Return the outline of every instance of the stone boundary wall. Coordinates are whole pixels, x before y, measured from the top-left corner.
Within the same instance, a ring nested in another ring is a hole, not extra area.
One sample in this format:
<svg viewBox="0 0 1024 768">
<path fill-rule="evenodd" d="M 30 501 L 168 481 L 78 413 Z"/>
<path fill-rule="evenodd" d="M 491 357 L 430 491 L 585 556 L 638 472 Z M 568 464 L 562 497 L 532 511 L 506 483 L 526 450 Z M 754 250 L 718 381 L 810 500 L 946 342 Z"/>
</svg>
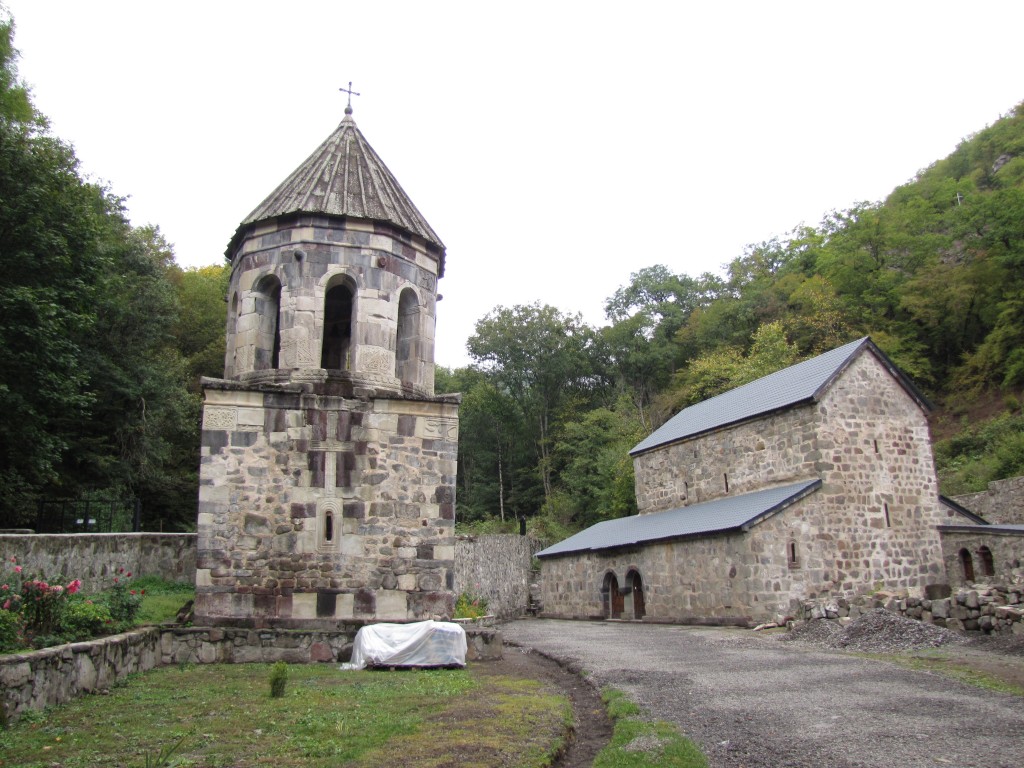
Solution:
<svg viewBox="0 0 1024 768">
<path fill-rule="evenodd" d="M 0 558 L 9 563 L 12 556 L 30 573 L 42 575 L 51 580 L 67 581 L 76 578 L 82 579 L 85 591 L 93 592 L 108 588 L 120 568 L 135 575 L 159 576 L 169 581 L 194 583 L 196 567 L 196 533 L 91 533 L 87 534 L 52 534 L 0 535 Z"/>
<path fill-rule="evenodd" d="M 976 584 L 969 588 L 964 588 L 947 597 L 917 597 L 883 592 L 854 598 L 810 601 L 804 603 L 797 618 L 806 621 L 821 619 L 845 621 L 850 620 L 878 608 L 883 608 L 908 618 L 962 632 L 1007 633 L 1024 636 L 1024 585 L 1005 586 Z"/>
<path fill-rule="evenodd" d="M 472 536 L 461 535 L 456 537 L 454 590 L 457 595 L 466 592 L 487 598 L 489 612 L 503 619 L 513 618 L 526 613 L 530 598 L 529 585 L 534 554 L 544 548 L 544 543 L 532 537 L 512 534 L 487 534 Z"/>
<path fill-rule="evenodd" d="M 353 625 L 336 632 L 297 630 L 255 630 L 235 628 L 171 627 L 148 627 L 113 636 L 24 653 L 0 655 L 0 706 L 5 709 L 8 721 L 13 723 L 25 712 L 65 703 L 81 695 L 103 691 L 133 673 L 147 671 L 163 665 L 187 663 L 243 663 L 284 661 L 290 663 L 335 662 L 349 659 L 357 627 Z M 495 660 L 503 657 L 502 637 L 498 630 L 470 628 L 467 632 L 467 661 Z"/>
<path fill-rule="evenodd" d="M 952 500 L 994 524 L 1024 524 L 1024 476 L 990 482 L 986 491 L 952 497 Z"/>
</svg>

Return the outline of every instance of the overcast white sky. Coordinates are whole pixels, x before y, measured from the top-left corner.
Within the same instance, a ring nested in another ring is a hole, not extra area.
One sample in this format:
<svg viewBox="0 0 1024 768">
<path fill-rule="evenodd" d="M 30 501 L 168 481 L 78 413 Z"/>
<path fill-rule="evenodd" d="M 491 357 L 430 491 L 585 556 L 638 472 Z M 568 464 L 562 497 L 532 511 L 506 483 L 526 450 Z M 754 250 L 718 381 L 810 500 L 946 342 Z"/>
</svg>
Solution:
<svg viewBox="0 0 1024 768">
<path fill-rule="evenodd" d="M 639 268 L 663 262 L 677 272 L 717 271 L 745 248 L 861 200 L 877 200 L 1024 99 L 1019 31 L 1024 25 L 1024 2 L 1003 2 L 677 2 L 302 2 L 2 0 L 15 19 L 20 71 L 55 134 L 73 143 L 85 173 L 127 198 L 133 224 L 158 224 L 184 266 L 218 263 L 238 223 L 332 131 L 343 115 L 345 99 L 336 89 L 354 81 L 354 119 L 447 246 L 447 275 L 439 285 L 437 362 L 451 367 L 467 363 L 464 346 L 477 321 L 496 306 L 542 301 L 601 325 L 604 301 Z"/>
</svg>

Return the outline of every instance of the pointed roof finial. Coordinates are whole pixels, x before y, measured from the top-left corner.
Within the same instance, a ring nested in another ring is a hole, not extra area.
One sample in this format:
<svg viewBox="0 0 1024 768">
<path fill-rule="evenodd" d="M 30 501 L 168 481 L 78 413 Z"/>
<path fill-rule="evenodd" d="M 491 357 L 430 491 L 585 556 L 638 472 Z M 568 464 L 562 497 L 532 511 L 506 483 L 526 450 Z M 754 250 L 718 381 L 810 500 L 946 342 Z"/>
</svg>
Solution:
<svg viewBox="0 0 1024 768">
<path fill-rule="evenodd" d="M 361 94 L 352 90 L 352 83 L 353 82 L 349 81 L 348 88 L 339 88 L 339 91 L 344 92 L 348 94 L 348 100 L 347 105 L 345 109 L 345 115 L 348 116 L 352 115 L 351 98 L 352 95 L 360 96 Z"/>
</svg>

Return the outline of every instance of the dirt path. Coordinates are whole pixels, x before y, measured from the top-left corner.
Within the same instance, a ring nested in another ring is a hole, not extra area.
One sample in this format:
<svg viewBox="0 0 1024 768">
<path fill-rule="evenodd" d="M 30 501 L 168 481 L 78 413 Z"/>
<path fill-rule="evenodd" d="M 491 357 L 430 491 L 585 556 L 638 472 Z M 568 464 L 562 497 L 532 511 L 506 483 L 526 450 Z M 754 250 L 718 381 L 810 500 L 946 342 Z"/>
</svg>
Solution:
<svg viewBox="0 0 1024 768">
<path fill-rule="evenodd" d="M 842 652 L 825 650 L 740 630 L 616 623 L 521 620 L 501 627 L 505 640 L 549 654 L 571 668 L 582 669 L 596 684 L 619 687 L 654 717 L 672 722 L 702 746 L 713 767 L 758 768 L 871 768 L 945 766 L 984 768 L 1017 768 L 1024 763 L 1024 697 L 983 691 L 935 673 L 914 671 Z"/>
</svg>

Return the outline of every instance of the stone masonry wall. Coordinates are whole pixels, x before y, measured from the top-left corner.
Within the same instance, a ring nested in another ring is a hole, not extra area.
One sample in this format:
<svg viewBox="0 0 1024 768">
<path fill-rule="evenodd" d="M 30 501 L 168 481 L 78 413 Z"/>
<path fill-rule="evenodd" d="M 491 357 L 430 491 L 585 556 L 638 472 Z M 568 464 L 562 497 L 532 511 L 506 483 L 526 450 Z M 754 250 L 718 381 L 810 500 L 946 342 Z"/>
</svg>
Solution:
<svg viewBox="0 0 1024 768">
<path fill-rule="evenodd" d="M 980 515 L 992 524 L 1011 524 L 1024 525 L 1024 476 L 990 482 L 986 491 L 953 497 L 954 501 L 976 514 Z"/>
<path fill-rule="evenodd" d="M 634 458 L 636 495 L 640 514 L 647 514 L 699 503 L 727 495 L 738 495 L 767 487 L 801 481 L 816 476 L 815 463 L 820 456 L 816 438 L 817 416 L 810 406 L 797 408 L 644 453 Z"/>
<path fill-rule="evenodd" d="M 221 381 L 206 388 L 201 461 L 196 616 L 199 623 L 330 629 L 337 621 L 403 620 L 451 617 L 454 601 L 454 488 L 457 441 L 457 402 L 446 398 L 396 399 L 318 394 L 292 386 L 252 388 Z"/>
<path fill-rule="evenodd" d="M 824 484 L 819 492 L 825 505 L 820 535 L 831 538 L 835 554 L 832 568 L 833 594 L 851 595 L 880 581 L 889 589 L 906 588 L 920 592 L 925 585 L 946 582 L 937 526 L 948 521 L 939 501 L 927 415 L 871 353 L 861 354 L 828 390 L 817 407 L 821 417 L 816 467 Z"/>
<path fill-rule="evenodd" d="M 486 598 L 488 602 L 488 612 L 505 619 L 517 617 L 525 613 L 529 602 L 529 582 L 533 555 L 543 547 L 542 543 L 531 537 L 507 534 L 457 536 L 455 547 L 455 591 L 457 595 L 463 592 L 469 592 Z"/>
<path fill-rule="evenodd" d="M 64 581 L 80 578 L 86 591 L 101 591 L 110 585 L 119 568 L 137 575 L 159 576 L 170 581 L 194 583 L 196 568 L 196 534 L 162 533 L 95 533 L 91 534 L 50 534 L 0 535 L 0 557 L 7 561 L 13 556 L 29 572 Z"/>
<path fill-rule="evenodd" d="M 714 537 L 653 545 L 622 553 L 585 554 L 543 559 L 544 609 L 547 615 L 600 616 L 603 611 L 600 591 L 606 571 L 614 571 L 622 588 L 625 569 L 636 567 L 644 580 L 647 619 L 671 621 L 770 621 L 793 613 L 805 599 L 855 595 L 880 583 L 920 593 L 926 585 L 946 582 L 937 526 L 948 521 L 940 506 L 926 413 L 870 351 L 856 357 L 818 401 L 651 451 L 635 458 L 637 498 L 641 512 L 648 514 L 816 477 L 823 485 L 805 499 L 753 527 L 746 536 Z M 790 563 L 790 544 L 795 548 L 796 560 Z"/>
<path fill-rule="evenodd" d="M 545 615 L 572 618 L 596 618 L 607 614 L 601 593 L 606 573 L 612 572 L 625 595 L 625 618 L 632 618 L 627 581 L 629 571 L 637 571 L 643 583 L 646 621 L 751 625 L 768 621 L 780 621 L 793 614 L 806 597 L 832 593 L 835 586 L 831 579 L 834 559 L 830 541 L 819 536 L 824 506 L 814 493 L 758 524 L 747 533 L 709 536 L 616 551 L 542 558 L 542 601 Z M 789 563 L 790 545 L 795 545 L 797 561 Z"/>
<path fill-rule="evenodd" d="M 163 665 L 186 663 L 243 663 L 284 661 L 289 663 L 333 662 L 348 661 L 357 627 L 350 624 L 332 632 L 198 627 L 148 627 L 109 637 L 18 654 L 0 655 L 0 707 L 4 707 L 10 721 L 15 722 L 26 710 L 37 710 L 67 702 L 78 696 L 108 689 L 131 673 L 147 671 Z M 467 629 L 467 661 L 501 659 L 503 646 L 500 632 L 487 629 Z"/>
<path fill-rule="evenodd" d="M 988 526 L 977 526 L 970 530 L 941 530 L 943 557 L 950 584 L 955 588 L 964 587 L 973 582 L 1024 584 L 1024 530 L 1014 531 L 991 531 Z M 961 550 L 967 550 L 974 575 L 970 580 L 965 573 Z"/>
</svg>

